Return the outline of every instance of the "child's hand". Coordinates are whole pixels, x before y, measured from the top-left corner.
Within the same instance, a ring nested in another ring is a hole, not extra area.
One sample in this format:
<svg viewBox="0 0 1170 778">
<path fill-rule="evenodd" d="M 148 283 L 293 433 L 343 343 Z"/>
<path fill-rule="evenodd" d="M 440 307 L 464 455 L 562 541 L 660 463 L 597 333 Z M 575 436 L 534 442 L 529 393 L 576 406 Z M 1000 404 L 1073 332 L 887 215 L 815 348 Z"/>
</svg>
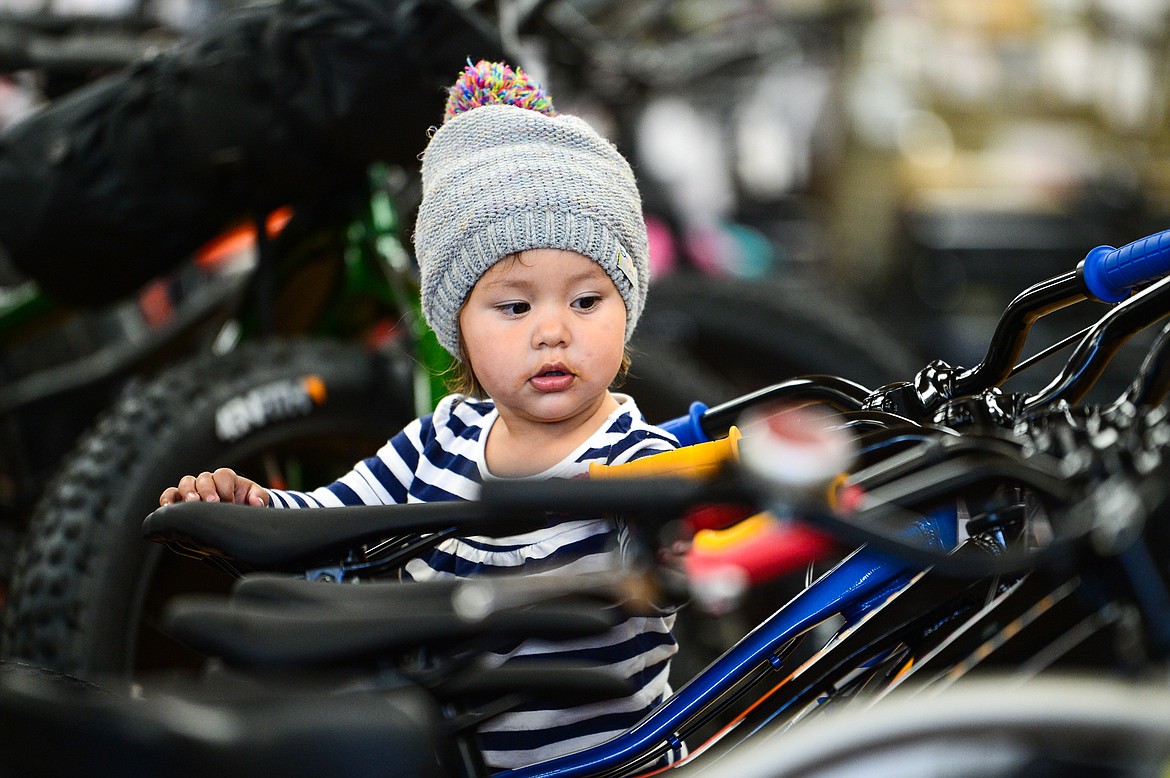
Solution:
<svg viewBox="0 0 1170 778">
<path fill-rule="evenodd" d="M 655 560 L 658 564 L 680 572 L 685 572 L 685 560 L 692 547 L 691 540 L 675 540 L 669 546 L 657 549 L 655 556 Z"/>
<path fill-rule="evenodd" d="M 159 501 L 160 507 L 183 502 L 203 501 L 210 502 L 225 502 L 263 507 L 269 505 L 270 497 L 267 491 L 251 480 L 239 475 L 229 468 L 220 468 L 213 472 L 204 472 L 196 476 L 187 475 L 180 480 L 177 487 L 168 487 L 162 494 Z"/>
</svg>

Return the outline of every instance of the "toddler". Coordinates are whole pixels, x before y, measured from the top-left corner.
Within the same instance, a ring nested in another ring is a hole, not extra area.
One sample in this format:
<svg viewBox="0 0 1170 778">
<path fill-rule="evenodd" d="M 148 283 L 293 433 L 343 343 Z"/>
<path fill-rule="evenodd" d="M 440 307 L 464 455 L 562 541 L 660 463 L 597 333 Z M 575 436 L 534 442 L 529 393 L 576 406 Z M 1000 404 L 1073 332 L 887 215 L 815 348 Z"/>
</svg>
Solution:
<svg viewBox="0 0 1170 778">
<path fill-rule="evenodd" d="M 481 62 L 467 68 L 450 92 L 443 125 L 435 132 L 422 159 L 423 196 L 415 233 L 424 314 L 441 342 L 458 360 L 455 392 L 441 400 L 432 414 L 416 420 L 338 481 L 310 492 L 269 490 L 227 468 L 186 477 L 161 495 L 160 505 L 192 500 L 225 501 L 284 509 L 477 499 L 481 482 L 502 478 L 572 478 L 586 473 L 591 462 L 618 464 L 677 446 L 673 437 L 647 423 L 630 397 L 609 390 L 628 368 L 626 345 L 644 305 L 647 289 L 647 237 L 632 169 L 614 147 L 576 116 L 557 115 L 545 91 L 505 64 Z M 672 635 L 673 615 L 631 617 L 602 637 L 571 642 L 526 641 L 491 661 L 500 664 L 536 654 L 603 662 L 630 680 L 634 691 L 628 698 L 574 707 L 533 706 L 514 710 L 486 721 L 478 731 L 486 763 L 496 769 L 521 767 L 597 744 L 632 726 L 668 693 L 668 668 L 677 647 Z M 624 550 L 627 529 L 618 518 L 583 517 L 515 537 L 449 539 L 405 567 L 414 580 L 494 574 L 578 573 L 612 569 Z"/>
</svg>

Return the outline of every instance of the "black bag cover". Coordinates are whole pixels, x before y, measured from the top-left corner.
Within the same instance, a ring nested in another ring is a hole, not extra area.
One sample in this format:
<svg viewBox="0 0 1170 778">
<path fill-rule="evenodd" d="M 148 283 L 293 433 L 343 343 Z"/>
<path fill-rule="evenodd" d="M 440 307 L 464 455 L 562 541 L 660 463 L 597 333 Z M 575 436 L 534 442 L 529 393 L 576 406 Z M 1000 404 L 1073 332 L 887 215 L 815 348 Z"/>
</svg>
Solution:
<svg viewBox="0 0 1170 778">
<path fill-rule="evenodd" d="M 103 303 L 133 291 L 150 278 L 171 269 L 228 224 L 278 205 L 324 196 L 354 180 L 376 159 L 416 169 L 429 127 L 440 123 L 446 91 L 468 60 L 502 57 L 498 40 L 444 0 L 284 0 L 278 4 L 244 10 L 223 17 L 198 38 L 63 97 L 0 135 L 0 247 L 15 266 L 57 297 L 73 303 Z"/>
</svg>

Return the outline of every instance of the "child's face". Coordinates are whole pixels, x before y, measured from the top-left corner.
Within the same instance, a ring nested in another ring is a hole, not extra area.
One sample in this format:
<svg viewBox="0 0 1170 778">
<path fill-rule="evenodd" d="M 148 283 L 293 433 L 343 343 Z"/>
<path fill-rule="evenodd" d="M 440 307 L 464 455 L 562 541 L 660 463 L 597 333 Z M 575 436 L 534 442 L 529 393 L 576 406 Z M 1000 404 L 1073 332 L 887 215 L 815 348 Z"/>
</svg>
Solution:
<svg viewBox="0 0 1170 778">
<path fill-rule="evenodd" d="M 467 357 L 476 377 L 502 413 L 532 421 L 559 422 L 596 409 L 620 369 L 624 351 L 626 312 L 622 298 L 605 271 L 591 259 L 574 252 L 556 249 L 522 251 L 515 259 L 506 259 L 494 265 L 477 281 L 460 312 L 459 325 Z"/>
</svg>

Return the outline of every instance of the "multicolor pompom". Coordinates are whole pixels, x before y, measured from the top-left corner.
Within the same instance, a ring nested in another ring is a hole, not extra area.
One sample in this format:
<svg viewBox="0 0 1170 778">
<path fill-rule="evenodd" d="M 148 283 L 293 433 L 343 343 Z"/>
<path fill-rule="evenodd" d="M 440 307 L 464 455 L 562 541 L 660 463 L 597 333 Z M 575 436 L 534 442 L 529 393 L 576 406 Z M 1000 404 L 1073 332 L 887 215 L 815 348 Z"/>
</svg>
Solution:
<svg viewBox="0 0 1170 778">
<path fill-rule="evenodd" d="M 557 115 L 550 97 L 540 85 L 530 80 L 527 74 L 519 67 L 514 69 L 505 63 L 481 60 L 474 65 L 468 64 L 454 86 L 450 89 L 444 115 L 444 122 L 456 115 L 480 106 L 497 104 L 510 105 L 535 111 L 550 116 Z"/>
</svg>

